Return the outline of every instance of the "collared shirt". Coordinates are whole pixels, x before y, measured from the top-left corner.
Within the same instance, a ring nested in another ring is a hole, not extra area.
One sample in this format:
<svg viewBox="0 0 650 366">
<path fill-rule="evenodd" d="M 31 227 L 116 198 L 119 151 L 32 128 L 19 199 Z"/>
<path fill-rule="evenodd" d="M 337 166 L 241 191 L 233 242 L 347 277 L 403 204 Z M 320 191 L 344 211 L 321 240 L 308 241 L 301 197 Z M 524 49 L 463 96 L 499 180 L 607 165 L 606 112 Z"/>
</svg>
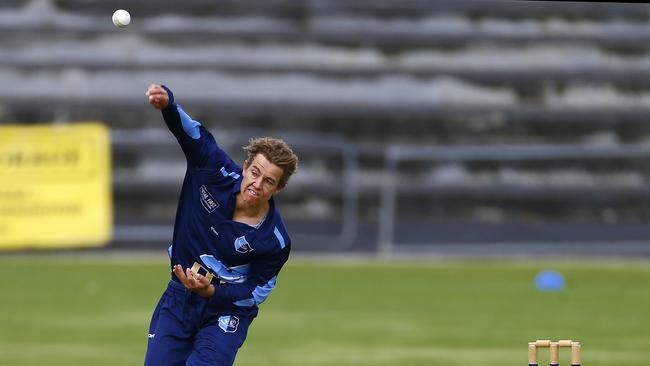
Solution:
<svg viewBox="0 0 650 366">
<path fill-rule="evenodd" d="M 178 264 L 190 269 L 196 262 L 215 275 L 215 295 L 210 298 L 211 306 L 249 316 L 257 315 L 257 306 L 266 299 L 275 285 L 278 273 L 288 258 L 290 249 L 290 239 L 272 197 L 269 203 L 269 211 L 258 228 L 232 220 L 242 179 L 242 168 L 237 164 L 217 145 L 213 136 L 198 122 L 191 119 L 173 99 L 173 94 L 166 88 L 170 97 L 170 105 L 162 111 L 165 122 L 180 144 L 188 163 L 177 210 L 172 244 L 169 249 L 171 265 Z"/>
</svg>

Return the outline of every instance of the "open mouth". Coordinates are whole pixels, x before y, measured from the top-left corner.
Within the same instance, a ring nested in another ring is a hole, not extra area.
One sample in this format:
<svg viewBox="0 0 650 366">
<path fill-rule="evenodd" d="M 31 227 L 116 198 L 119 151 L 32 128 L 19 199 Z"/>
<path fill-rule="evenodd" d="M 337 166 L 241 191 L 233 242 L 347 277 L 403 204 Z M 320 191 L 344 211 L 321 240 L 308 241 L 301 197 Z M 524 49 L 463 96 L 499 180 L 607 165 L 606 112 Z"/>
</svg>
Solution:
<svg viewBox="0 0 650 366">
<path fill-rule="evenodd" d="M 248 189 L 248 194 L 254 198 L 260 197 L 258 196 L 261 195 L 257 192 L 251 189 Z"/>
</svg>

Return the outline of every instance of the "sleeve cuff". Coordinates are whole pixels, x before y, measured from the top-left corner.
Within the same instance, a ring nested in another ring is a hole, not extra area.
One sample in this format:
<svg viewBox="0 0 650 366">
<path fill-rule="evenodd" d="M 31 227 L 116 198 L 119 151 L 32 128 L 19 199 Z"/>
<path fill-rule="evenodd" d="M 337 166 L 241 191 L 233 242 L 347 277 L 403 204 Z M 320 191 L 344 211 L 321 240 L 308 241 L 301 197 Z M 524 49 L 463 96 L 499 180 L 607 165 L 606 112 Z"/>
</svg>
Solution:
<svg viewBox="0 0 650 366">
<path fill-rule="evenodd" d="M 174 105 L 175 103 L 175 101 L 174 96 L 172 92 L 167 86 L 163 85 L 160 86 L 167 92 L 169 98 L 168 107 Z"/>
</svg>

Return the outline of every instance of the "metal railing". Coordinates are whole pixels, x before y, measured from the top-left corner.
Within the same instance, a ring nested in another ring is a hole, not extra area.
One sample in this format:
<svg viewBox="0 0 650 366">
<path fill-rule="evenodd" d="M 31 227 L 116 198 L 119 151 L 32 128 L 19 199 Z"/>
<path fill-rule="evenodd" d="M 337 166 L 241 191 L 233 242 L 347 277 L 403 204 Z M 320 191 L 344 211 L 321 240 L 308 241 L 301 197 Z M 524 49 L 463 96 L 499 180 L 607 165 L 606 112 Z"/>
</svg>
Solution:
<svg viewBox="0 0 650 366">
<path fill-rule="evenodd" d="M 596 159 L 637 159 L 650 157 L 650 146 L 611 146 L 541 145 L 519 146 L 485 146 L 417 147 L 392 145 L 385 150 L 384 179 L 382 183 L 378 235 L 378 251 L 380 255 L 389 256 L 401 249 L 416 251 L 430 249 L 437 244 L 449 244 L 447 243 L 398 243 L 395 238 L 398 196 L 400 185 L 398 181 L 399 165 L 404 162 L 463 162 L 482 161 L 515 162 L 549 160 L 558 161 L 573 159 L 592 161 Z M 447 248 L 449 253 L 480 254 L 482 256 L 503 243 L 486 242 L 482 243 L 458 243 L 456 248 Z M 650 236 L 647 241 L 616 241 L 617 247 L 632 251 L 650 252 Z M 590 243 L 589 252 L 609 253 L 613 250 L 605 243 Z M 571 242 L 564 245 L 564 250 L 585 250 L 581 243 Z M 647 189 L 637 189 L 632 192 L 644 198 L 650 197 Z M 427 190 L 433 192 L 437 190 L 449 191 L 450 187 L 437 187 L 430 185 Z M 629 198 L 618 190 L 609 190 L 609 193 Z M 590 191 L 596 196 L 608 189 Z M 530 248 L 529 253 L 539 252 L 539 248 Z M 524 244 L 536 243 L 533 237 Z M 462 191 L 465 187 L 452 187 L 453 189 Z M 537 242 L 544 245 L 552 244 L 547 242 Z M 465 190 L 471 191 L 472 187 L 466 187 Z M 418 187 L 418 191 L 428 188 Z M 521 194 L 515 191 L 511 194 Z"/>
</svg>

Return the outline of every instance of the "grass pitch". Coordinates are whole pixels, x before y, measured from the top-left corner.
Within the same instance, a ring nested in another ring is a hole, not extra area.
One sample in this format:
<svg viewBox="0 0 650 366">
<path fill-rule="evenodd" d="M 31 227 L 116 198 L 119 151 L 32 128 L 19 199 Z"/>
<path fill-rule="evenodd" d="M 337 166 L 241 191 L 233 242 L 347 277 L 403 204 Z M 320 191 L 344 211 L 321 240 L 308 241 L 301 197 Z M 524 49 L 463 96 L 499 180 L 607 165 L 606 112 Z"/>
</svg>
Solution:
<svg viewBox="0 0 650 366">
<path fill-rule="evenodd" d="M 261 308 L 260 314 L 251 327 L 248 340 L 240 351 L 236 366 L 252 366 L 481 365 L 526 365 L 527 342 L 536 339 L 576 339 L 583 343 L 583 364 L 590 366 L 642 366 L 650 359 L 650 262 L 576 262 L 441 261 L 395 262 L 351 261 L 345 262 L 292 259 L 279 277 L 278 286 Z M 77 365 L 142 365 L 145 350 L 149 317 L 169 278 L 168 264 L 163 255 L 155 258 L 101 259 L 97 257 L 61 256 L 6 256 L 0 259 L 0 365 L 40 366 Z M 555 293 L 542 293 L 535 290 L 532 278 L 542 269 L 559 270 L 567 280 L 567 290 Z M 540 351 L 540 364 L 547 363 L 547 352 Z M 568 353 L 563 353 L 562 362 L 568 363 Z"/>
</svg>

